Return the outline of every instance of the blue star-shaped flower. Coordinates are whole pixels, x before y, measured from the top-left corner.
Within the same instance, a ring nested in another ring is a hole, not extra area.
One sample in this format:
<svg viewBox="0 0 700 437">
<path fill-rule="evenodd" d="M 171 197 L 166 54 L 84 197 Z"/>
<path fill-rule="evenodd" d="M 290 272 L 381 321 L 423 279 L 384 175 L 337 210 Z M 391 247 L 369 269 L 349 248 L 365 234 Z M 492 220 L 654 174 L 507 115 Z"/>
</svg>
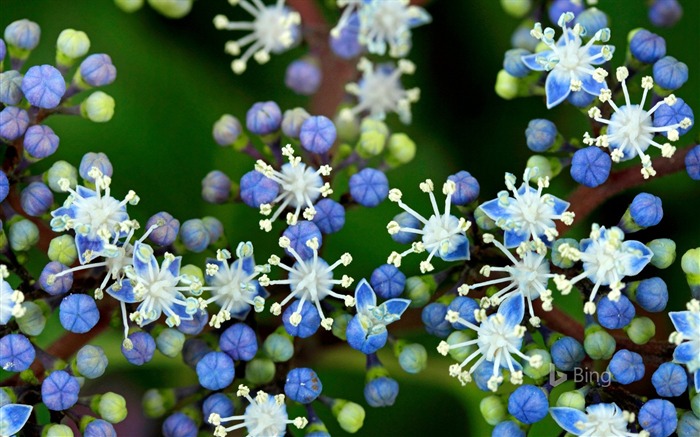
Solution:
<svg viewBox="0 0 700 437">
<path fill-rule="evenodd" d="M 687 369 L 693 376 L 696 391 L 700 391 L 700 301 L 693 299 L 687 305 L 688 311 L 670 312 L 669 315 L 676 331 L 670 336 L 669 340 L 673 343 L 677 344 L 673 357 L 675 362 L 686 365 Z"/>
<path fill-rule="evenodd" d="M 601 403 L 586 407 L 585 413 L 577 409 L 568 407 L 556 407 L 550 408 L 550 413 L 559 426 L 573 435 L 589 437 L 606 435 L 623 436 L 637 436 L 640 434 L 628 432 L 627 427 L 631 414 L 622 410 L 614 403 L 607 404 Z"/>
</svg>

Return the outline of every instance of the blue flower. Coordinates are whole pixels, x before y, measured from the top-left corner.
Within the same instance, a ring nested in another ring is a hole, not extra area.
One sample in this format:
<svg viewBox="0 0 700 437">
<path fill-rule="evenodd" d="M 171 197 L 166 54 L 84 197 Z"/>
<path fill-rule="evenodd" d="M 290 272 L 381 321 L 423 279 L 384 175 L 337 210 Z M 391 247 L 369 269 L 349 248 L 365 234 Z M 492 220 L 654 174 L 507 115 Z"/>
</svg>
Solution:
<svg viewBox="0 0 700 437">
<path fill-rule="evenodd" d="M 507 191 L 500 191 L 496 199 L 483 203 L 480 208 L 487 216 L 496 222 L 496 226 L 504 230 L 504 247 L 509 248 L 517 247 L 532 240 L 538 253 L 545 251 L 545 244 L 543 240 L 550 242 L 558 235 L 556 228 L 555 220 L 559 220 L 567 225 L 571 225 L 575 213 L 567 211 L 569 203 L 549 194 L 542 194 L 543 189 L 549 187 L 549 177 L 537 179 L 537 191 L 528 184 L 532 177 L 536 176 L 538 170 L 527 168 L 523 176 L 523 183 L 519 189 L 515 188 L 516 178 L 513 174 L 505 173 L 505 184 L 509 191 L 513 193 L 512 198 Z"/>
<path fill-rule="evenodd" d="M 605 28 L 597 31 L 591 39 L 584 45 L 580 36 L 585 34 L 585 30 L 579 23 L 571 29 L 567 29 L 566 25 L 574 19 L 574 13 L 568 12 L 561 15 L 557 24 L 563 29 L 563 34 L 555 44 L 554 39 L 554 29 L 548 27 L 543 31 L 540 23 L 536 23 L 531 33 L 533 37 L 538 39 L 548 46 L 549 50 L 529 55 L 523 56 L 523 62 L 533 71 L 549 71 L 545 84 L 547 108 L 551 108 L 559 104 L 567 98 L 572 91 L 578 91 L 582 90 L 589 94 L 597 96 L 603 88 L 607 88 L 604 82 L 607 72 L 601 68 L 594 69 L 593 65 L 598 65 L 610 60 L 614 51 L 614 47 L 607 45 L 593 45 L 598 41 L 607 42 L 610 35 L 609 29 Z"/>
<path fill-rule="evenodd" d="M 15 404 L 10 403 L 0 407 L 0 435 L 5 436 L 11 436 L 19 433 L 19 432 L 24 426 L 28 420 L 33 409 L 31 405 Z"/>
<path fill-rule="evenodd" d="M 359 3 L 358 14 L 360 22 L 359 42 L 367 47 L 368 51 L 373 54 L 384 55 L 388 51 L 390 56 L 397 58 L 406 56 L 411 48 L 411 28 L 431 22 L 431 17 L 422 7 L 411 5 L 406 1 L 366 0 Z"/>
<path fill-rule="evenodd" d="M 669 341 L 677 345 L 673 357 L 675 362 L 685 365 L 694 378 L 694 384 L 696 391 L 700 391 L 700 301 L 693 299 L 687 305 L 687 311 L 670 312 L 669 315 L 676 331 L 671 334 Z"/>
<path fill-rule="evenodd" d="M 586 413 L 574 408 L 566 407 L 553 407 L 549 409 L 550 413 L 559 426 L 568 432 L 577 436 L 584 436 L 588 437 L 599 436 L 637 436 L 640 434 L 628 432 L 627 428 L 628 424 L 634 420 L 634 414 L 622 410 L 614 403 L 607 404 L 601 403 L 586 407 Z"/>
<path fill-rule="evenodd" d="M 398 298 L 390 299 L 378 305 L 375 292 L 366 280 L 362 279 L 358 284 L 355 291 L 355 297 L 357 313 L 349 323 L 347 329 L 347 341 L 350 346 L 366 354 L 375 352 L 385 345 L 388 337 L 386 326 L 398 320 L 410 304 L 411 300 Z"/>
<path fill-rule="evenodd" d="M 387 263 L 400 267 L 402 258 L 410 253 L 420 253 L 425 251 L 429 253 L 427 259 L 420 263 L 420 269 L 422 273 L 430 272 L 435 269 L 430 262 L 435 255 L 447 262 L 466 260 L 470 259 L 469 242 L 465 233 L 472 223 L 462 218 L 458 218 L 451 214 L 452 195 L 456 192 L 457 186 L 455 182 L 448 179 L 443 185 L 442 192 L 446 195 L 444 213 L 440 213 L 433 193 L 434 187 L 432 180 L 427 179 L 419 185 L 422 192 L 428 193 L 433 209 L 433 214 L 425 218 L 401 201 L 402 195 L 401 190 L 395 189 L 389 190 L 389 199 L 396 203 L 418 222 L 423 223 L 423 228 L 419 229 L 409 226 L 403 226 L 394 220 L 388 223 L 387 228 L 389 234 L 393 236 L 402 232 L 422 235 L 421 241 L 413 243 L 411 248 L 401 253 L 392 252 L 389 257 Z"/>
<path fill-rule="evenodd" d="M 2 272 L 2 277 L 0 280 L 0 325 L 4 325 L 8 323 L 11 317 L 20 317 L 25 314 L 26 311 L 22 304 L 24 300 L 24 294 L 19 290 L 14 290 L 10 284 L 4 280 L 7 276 L 7 270 L 3 264 L 1 272 Z"/>
</svg>

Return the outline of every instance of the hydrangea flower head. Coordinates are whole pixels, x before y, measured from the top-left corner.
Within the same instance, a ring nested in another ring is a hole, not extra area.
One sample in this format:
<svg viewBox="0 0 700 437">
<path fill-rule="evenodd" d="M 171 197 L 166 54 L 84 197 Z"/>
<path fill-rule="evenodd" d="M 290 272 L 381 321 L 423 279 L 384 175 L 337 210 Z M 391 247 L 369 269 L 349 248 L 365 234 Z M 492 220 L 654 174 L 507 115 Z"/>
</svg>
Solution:
<svg viewBox="0 0 700 437">
<path fill-rule="evenodd" d="M 271 229 L 271 223 L 278 218 L 287 207 L 294 208 L 294 212 L 289 212 L 286 217 L 287 225 L 295 225 L 303 208 L 303 217 L 308 220 L 313 220 L 315 213 L 314 203 L 320 196 L 327 197 L 333 192 L 328 182 L 324 182 L 322 176 L 329 176 L 332 169 L 329 165 L 323 165 L 317 170 L 301 162 L 301 157 L 295 156 L 291 144 L 283 147 L 283 154 L 288 157 L 289 163 L 283 165 L 278 172 L 270 165 L 261 160 L 257 161 L 255 169 L 278 184 L 280 188 L 279 193 L 272 202 L 261 204 L 260 209 L 261 214 L 266 216 L 272 214 L 271 218 L 260 220 L 260 228 L 268 233 Z M 276 211 L 272 213 L 272 205 L 280 203 Z"/>
<path fill-rule="evenodd" d="M 473 373 L 486 361 L 493 365 L 493 372 L 487 384 L 490 390 L 496 391 L 498 386 L 503 380 L 501 373 L 501 368 L 509 369 L 510 373 L 510 381 L 514 384 L 522 384 L 523 378 L 522 366 L 517 359 L 518 357 L 528 362 L 537 369 L 542 363 L 542 357 L 538 355 L 528 356 L 520 351 L 526 328 L 520 324 L 524 315 L 524 300 L 522 296 L 516 295 L 503 302 L 495 313 L 486 318 L 484 310 L 476 311 L 477 320 L 481 320 L 481 325 L 477 326 L 461 317 L 457 311 L 448 310 L 445 319 L 452 323 L 460 323 L 476 333 L 477 338 L 463 342 L 452 344 L 442 341 L 437 348 L 442 355 L 446 355 L 450 350 L 476 346 L 476 350 L 460 363 L 451 365 L 449 371 L 451 376 L 458 378 L 463 385 L 471 381 Z M 463 370 L 469 363 L 473 363 L 468 371 Z"/>
<path fill-rule="evenodd" d="M 611 291 L 608 295 L 609 299 L 617 301 L 621 295 L 621 290 L 625 285 L 621 282 L 625 277 L 637 275 L 651 260 L 653 253 L 649 248 L 639 241 L 624 241 L 625 234 L 621 229 L 614 227 L 607 229 L 594 223 L 589 238 L 581 240 L 579 249 L 576 249 L 565 243 L 559 246 L 558 249 L 562 257 L 575 261 L 581 260 L 583 264 L 583 272 L 571 279 L 568 279 L 562 275 L 555 275 L 554 281 L 558 289 L 564 294 L 568 294 L 576 283 L 587 277 L 594 285 L 589 300 L 584 306 L 584 314 L 594 314 L 596 307 L 594 300 L 601 285 L 610 287 Z"/>
<path fill-rule="evenodd" d="M 674 361 L 686 365 L 689 372 L 693 375 L 695 390 L 700 392 L 700 301 L 693 299 L 687 305 L 687 311 L 670 312 L 669 315 L 676 331 L 669 336 L 669 341 L 677 345 L 673 355 Z"/>
<path fill-rule="evenodd" d="M 577 409 L 569 407 L 554 407 L 550 408 L 550 413 L 559 426 L 573 435 L 586 437 L 605 436 L 625 437 L 638 436 L 648 436 L 648 432 L 642 431 L 640 434 L 629 432 L 627 428 L 628 424 L 634 421 L 635 414 L 620 409 L 615 403 L 600 403 L 587 406 L 585 413 Z"/>
<path fill-rule="evenodd" d="M 237 396 L 246 398 L 250 403 L 245 410 L 245 414 L 223 417 L 216 413 L 211 413 L 207 421 L 215 426 L 214 437 L 225 437 L 227 433 L 245 427 L 250 437 L 280 437 L 286 434 L 287 424 L 293 424 L 301 430 L 309 421 L 304 417 L 298 417 L 293 420 L 289 420 L 285 404 L 285 394 L 280 394 L 272 397 L 263 391 L 258 391 L 254 400 L 250 395 L 250 389 L 244 385 L 240 385 L 237 392 Z M 242 420 L 243 422 L 227 428 L 222 423 L 235 421 Z"/>
<path fill-rule="evenodd" d="M 26 310 L 22 304 L 24 301 L 24 294 L 19 290 L 14 290 L 9 283 L 4 280 L 9 276 L 6 265 L 0 265 L 0 325 L 4 325 L 7 324 L 11 317 L 20 317 L 25 314 Z"/>
<path fill-rule="evenodd" d="M 266 63 L 270 58 L 270 53 L 279 54 L 289 49 L 298 41 L 300 34 L 299 27 L 301 19 L 298 13 L 285 6 L 285 0 L 277 0 L 274 5 L 267 6 L 260 0 L 228 0 L 233 5 L 239 5 L 253 17 L 253 21 L 248 22 L 242 21 L 231 22 L 223 15 L 217 15 L 214 19 L 214 26 L 220 30 L 239 30 L 250 31 L 247 35 L 237 40 L 228 41 L 225 46 L 225 51 L 234 56 L 240 55 L 242 47 L 251 44 L 240 57 L 232 62 L 232 70 L 238 75 L 245 71 L 248 61 L 252 56 L 260 64 Z"/>
<path fill-rule="evenodd" d="M 256 266 L 253 256 L 253 245 L 249 242 L 239 244 L 236 250 L 237 260 L 229 264 L 227 260 L 231 258 L 231 254 L 226 250 L 219 250 L 215 259 L 207 258 L 205 281 L 207 285 L 198 289 L 197 293 L 204 291 L 210 291 L 212 295 L 209 299 L 199 301 L 201 306 L 216 302 L 220 307 L 219 312 L 211 317 L 210 325 L 219 328 L 222 323 L 233 318 L 240 320 L 244 320 L 250 311 L 252 306 L 257 313 L 263 310 L 264 300 L 268 295 L 255 278 L 263 272 L 269 272 L 269 266 Z"/>
<path fill-rule="evenodd" d="M 111 177 L 104 175 L 98 168 L 94 167 L 90 171 L 90 177 L 95 178 L 95 191 L 83 186 L 77 186 L 75 190 L 71 188 L 69 180 L 64 178 L 58 181 L 62 189 L 70 193 L 63 206 L 51 212 L 52 217 L 51 224 L 53 231 L 58 232 L 74 229 L 76 234 L 75 240 L 80 264 L 88 263 L 98 253 L 102 252 L 113 238 L 125 235 L 135 224 L 130 220 L 126 211 L 126 203 L 133 205 L 138 203 L 139 197 L 131 190 L 121 202 L 110 195 Z"/>
<path fill-rule="evenodd" d="M 403 59 L 398 62 L 398 67 L 388 64 L 373 65 L 368 59 L 362 58 L 358 64 L 358 69 L 363 72 L 362 79 L 357 83 L 350 83 L 346 85 L 346 91 L 358 97 L 358 104 L 352 108 L 341 111 L 340 116 L 344 119 L 350 119 L 365 111 L 369 113 L 371 117 L 383 120 L 390 111 L 398 114 L 401 121 L 406 124 L 410 123 L 412 118 L 410 104 L 418 101 L 421 91 L 417 88 L 406 90 L 401 83 L 400 79 L 403 74 L 414 74 L 415 66 L 412 62 Z"/>
<path fill-rule="evenodd" d="M 469 242 L 465 234 L 472 223 L 462 218 L 458 218 L 451 214 L 451 199 L 456 190 L 455 181 L 447 180 L 443 185 L 442 193 L 446 196 L 445 201 L 444 213 L 440 213 L 434 194 L 434 185 L 432 180 L 428 179 L 420 184 L 420 189 L 429 195 L 433 210 L 433 214 L 426 218 L 408 206 L 401 200 L 403 194 L 397 188 L 389 191 L 389 199 L 397 204 L 409 214 L 423 224 L 422 229 L 402 226 L 397 221 L 392 221 L 386 226 L 389 234 L 394 235 L 403 232 L 421 235 L 421 241 L 412 243 L 411 248 L 401 253 L 392 252 L 388 259 L 388 263 L 400 267 L 402 258 L 410 253 L 420 253 L 428 250 L 428 258 L 420 263 L 420 269 L 422 273 L 431 272 L 434 268 L 430 262 L 434 256 L 447 261 L 453 261 L 468 260 L 470 256 L 469 249 Z"/>
<path fill-rule="evenodd" d="M 290 285 L 291 293 L 280 303 L 274 303 L 271 308 L 271 312 L 276 315 L 280 315 L 282 307 L 295 297 L 299 299 L 296 305 L 296 309 L 290 319 L 291 325 L 298 326 L 302 319 L 301 310 L 305 301 L 313 302 L 322 321 L 322 325 L 326 329 L 331 329 L 334 320 L 330 317 L 326 318 L 321 305 L 321 301 L 328 296 L 340 299 L 349 307 L 355 305 L 355 300 L 352 296 L 340 294 L 331 290 L 335 284 L 348 288 L 354 280 L 345 274 L 341 280 L 333 279 L 333 270 L 341 264 L 348 266 L 353 259 L 349 253 L 343 254 L 340 259 L 331 265 L 318 256 L 319 244 L 317 238 L 313 238 L 305 243 L 313 252 L 313 257 L 305 261 L 291 246 L 289 238 L 282 236 L 279 241 L 280 247 L 285 249 L 295 258 L 296 263 L 290 267 L 282 263 L 279 257 L 275 255 L 271 256 L 267 263 L 274 266 L 278 266 L 290 273 L 287 280 L 270 280 L 265 274 L 259 278 L 260 284 L 264 286 L 279 284 Z"/>
<path fill-rule="evenodd" d="M 556 228 L 555 220 L 559 220 L 569 226 L 573 221 L 574 213 L 567 211 L 570 204 L 550 194 L 543 194 L 543 189 L 549 187 L 549 177 L 538 178 L 536 191 L 529 184 L 531 177 L 536 176 L 538 169 L 528 169 L 524 171 L 522 187 L 516 189 L 516 179 L 514 175 L 506 172 L 505 183 L 509 191 L 501 191 L 496 199 L 484 203 L 479 207 L 487 216 L 496 222 L 496 226 L 504 230 L 504 244 L 506 248 L 512 248 L 533 240 L 538 253 L 545 250 L 545 244 L 543 238 L 550 243 L 558 234 Z"/>
<path fill-rule="evenodd" d="M 645 76 L 642 80 L 643 95 L 639 105 L 632 105 L 626 83 L 629 72 L 626 67 L 619 67 L 616 72 L 616 76 L 621 85 L 625 99 L 625 104 L 618 107 L 612 99 L 612 92 L 608 89 L 602 90 L 599 96 L 600 102 L 608 102 L 614 111 L 609 120 L 603 118 L 600 109 L 594 107 L 589 110 L 589 116 L 600 123 L 607 125 L 607 133 L 593 139 L 587 132 L 584 136 L 585 144 L 611 148 L 611 159 L 616 162 L 628 160 L 637 156 L 641 159 L 642 167 L 641 172 L 645 179 L 656 174 L 651 162 L 651 158 L 645 152 L 651 146 L 660 149 L 663 157 L 671 158 L 677 149 L 668 142 L 661 144 L 653 140 L 656 134 L 665 134 L 669 141 L 675 141 L 679 139 L 679 129 L 686 129 L 693 123 L 689 117 L 684 117 L 681 121 L 664 126 L 656 126 L 652 119 L 652 114 L 665 105 L 671 106 L 675 105 L 677 100 L 674 95 L 670 95 L 657 103 L 648 111 L 644 110 L 644 106 L 648 92 L 653 88 L 654 82 L 651 76 Z"/>
<path fill-rule="evenodd" d="M 559 104 L 567 98 L 572 91 L 583 91 L 596 97 L 602 89 L 607 87 L 604 83 L 607 72 L 601 68 L 593 67 L 611 59 L 615 47 L 607 45 L 596 45 L 595 42 L 608 42 L 611 33 L 607 27 L 597 31 L 585 45 L 580 37 L 585 34 L 585 30 L 580 24 L 576 24 L 571 30 L 566 25 L 574 19 L 574 13 L 566 12 L 559 17 L 558 24 L 563 29 L 563 34 L 555 44 L 554 38 L 555 30 L 548 27 L 543 30 L 540 23 L 536 23 L 530 34 L 548 46 L 549 50 L 529 55 L 525 55 L 522 59 L 526 66 L 533 71 L 549 71 L 545 84 L 547 108 L 551 108 Z"/>
<path fill-rule="evenodd" d="M 409 0 L 396 0 L 392 1 L 380 0 L 365 0 L 361 5 L 358 11 L 360 22 L 359 42 L 365 45 L 370 53 L 384 55 L 388 51 L 389 55 L 395 58 L 403 57 L 407 55 L 411 47 L 411 28 L 428 23 L 431 19 L 430 15 L 421 7 L 409 4 Z"/>
</svg>

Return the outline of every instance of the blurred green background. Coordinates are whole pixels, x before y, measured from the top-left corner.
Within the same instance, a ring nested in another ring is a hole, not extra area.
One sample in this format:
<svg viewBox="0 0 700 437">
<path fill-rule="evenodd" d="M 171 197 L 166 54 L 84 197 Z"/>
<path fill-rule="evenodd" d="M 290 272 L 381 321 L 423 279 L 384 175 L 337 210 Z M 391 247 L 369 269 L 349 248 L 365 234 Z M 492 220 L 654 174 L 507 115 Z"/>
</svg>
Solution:
<svg viewBox="0 0 700 437">
<path fill-rule="evenodd" d="M 226 112 L 244 120 L 247 109 L 256 101 L 275 100 L 283 110 L 308 104 L 308 98 L 297 96 L 283 86 L 285 66 L 307 52 L 305 47 L 296 48 L 259 67 L 252 62 L 243 77 L 230 72 L 231 57 L 223 53 L 224 42 L 240 35 L 214 30 L 212 16 L 222 13 L 233 19 L 249 19 L 239 8 L 231 8 L 226 0 L 196 0 L 191 14 L 180 20 L 167 19 L 147 7 L 133 14 L 123 13 L 109 0 L 0 0 L 0 29 L 16 19 L 27 18 L 41 24 L 41 43 L 26 65 L 53 63 L 56 38 L 63 28 L 83 29 L 91 39 L 91 53 L 108 53 L 119 71 L 115 83 L 103 89 L 117 100 L 115 117 L 107 124 L 94 124 L 76 117 L 54 116 L 46 121 L 61 138 L 61 147 L 51 160 L 36 165 L 37 171 L 46 170 L 54 160 L 63 159 L 77 165 L 85 152 L 107 152 L 114 166 L 113 191 L 118 197 L 131 188 L 141 197 L 141 204 L 128 210 L 133 217 L 143 221 L 156 212 L 166 210 L 182 221 L 213 214 L 224 223 L 230 243 L 252 239 L 260 260 L 277 251 L 277 235 L 259 232 L 257 211 L 242 205 L 207 205 L 200 199 L 201 179 L 212 169 L 222 170 L 234 180 L 253 168 L 253 159 L 216 146 L 211 136 L 212 123 Z M 421 87 L 421 101 L 413 106 L 414 123 L 403 127 L 393 114 L 387 121 L 395 132 L 407 132 L 419 147 L 414 162 L 388 174 L 392 186 L 404 190 L 406 202 L 421 212 L 429 203 L 417 185 L 428 176 L 437 182 L 464 168 L 481 182 L 482 199 L 493 198 L 502 187 L 505 170 L 520 176 L 529 154 L 523 133 L 530 118 L 544 117 L 553 120 L 565 137 L 581 138 L 588 125 L 587 116 L 569 105 L 548 111 L 540 97 L 505 101 L 494 94 L 493 86 L 512 32 L 520 21 L 504 14 L 497 0 L 439 0 L 427 4 L 434 23 L 415 30 L 410 58 L 417 64 L 417 73 L 403 81 L 407 87 Z M 384 360 L 402 387 L 395 407 L 379 410 L 369 409 L 362 435 L 490 434 L 478 411 L 479 392 L 472 386 L 465 388 L 447 376 L 448 361 L 432 355 L 429 370 L 415 377 L 400 370 L 389 355 Z M 667 53 L 689 65 L 690 81 L 676 94 L 700 111 L 700 59 L 695 51 L 700 40 L 700 1 L 681 1 L 686 15 L 674 29 L 656 29 L 648 22 L 646 0 L 601 0 L 599 6 L 611 17 L 612 43 L 618 49 L 611 66 L 622 64 L 629 30 L 643 26 L 667 38 Z M 183 386 L 195 382 L 194 372 L 179 362 L 161 357 L 143 368 L 132 367 L 118 354 L 119 335 L 103 335 L 97 343 L 110 348 L 111 376 L 86 389 L 94 393 L 110 387 L 131 398 L 129 419 L 117 428 L 126 435 L 140 429 L 144 436 L 157 434 L 159 423 L 143 419 L 137 409 L 141 393 L 148 387 Z M 345 230 L 323 240 L 329 260 L 348 250 L 355 260 L 346 271 L 357 279 L 367 276 L 397 247 L 385 232 L 385 225 L 399 210 L 387 201 L 377 208 L 349 211 Z M 663 198 L 665 215 L 662 225 L 636 234 L 644 242 L 662 236 L 676 239 L 679 254 L 700 244 L 698 217 L 700 190 L 684 173 L 654 180 L 643 188 Z M 363 403 L 363 356 L 347 347 L 312 352 L 327 394 Z M 593 219 L 604 225 L 615 225 L 631 199 L 641 188 L 627 191 L 595 212 Z M 673 298 L 670 309 L 680 308 L 689 294 L 678 262 L 666 271 L 650 273 L 668 280 Z M 553 183 L 553 192 L 563 196 L 575 187 L 567 172 Z M 421 341 L 433 352 L 438 340 L 416 331 L 401 333 Z M 585 236 L 591 220 L 575 224 L 571 235 Z M 684 146 L 698 140 L 697 126 L 678 143 Z M 416 259 L 406 262 L 406 274 L 418 273 Z M 534 430 L 532 435 L 548 435 L 546 423 Z M 325 414 L 333 435 L 344 435 Z"/>
</svg>

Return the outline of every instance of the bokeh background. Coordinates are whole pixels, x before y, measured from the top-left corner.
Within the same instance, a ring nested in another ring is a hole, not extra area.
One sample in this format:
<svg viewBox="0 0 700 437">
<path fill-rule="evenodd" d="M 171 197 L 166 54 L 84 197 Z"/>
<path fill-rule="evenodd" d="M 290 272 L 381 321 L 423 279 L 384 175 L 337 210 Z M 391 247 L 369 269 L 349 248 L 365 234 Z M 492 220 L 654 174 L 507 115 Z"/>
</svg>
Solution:
<svg viewBox="0 0 700 437">
<path fill-rule="evenodd" d="M 207 205 L 201 198 L 201 179 L 212 169 L 222 170 L 234 180 L 253 168 L 253 159 L 217 146 L 211 136 L 212 124 L 225 112 L 243 119 L 248 108 L 256 101 L 275 100 L 283 110 L 308 104 L 309 100 L 286 89 L 282 80 L 288 63 L 308 52 L 303 46 L 276 57 L 262 67 L 251 62 L 245 75 L 235 76 L 229 68 L 231 58 L 223 52 L 224 42 L 235 35 L 214 30 L 212 16 L 222 13 L 232 18 L 249 19 L 240 8 L 231 8 L 226 0 L 196 0 L 190 15 L 178 20 L 167 19 L 147 7 L 133 14 L 123 13 L 109 0 L 0 0 L 0 29 L 16 19 L 27 18 L 41 24 L 41 43 L 26 65 L 53 63 L 56 38 L 63 28 L 84 30 L 91 39 L 91 53 L 109 53 L 118 70 L 117 81 L 103 90 L 116 98 L 116 114 L 108 124 L 94 124 L 76 117 L 54 116 L 46 121 L 61 138 L 61 146 L 51 161 L 37 164 L 38 170 L 46 170 L 54 160 L 63 159 L 77 165 L 85 152 L 107 152 L 114 166 L 113 192 L 119 195 L 133 188 L 142 202 L 129 210 L 132 216 L 144 222 L 153 213 L 166 210 L 182 221 L 212 214 L 224 223 L 230 244 L 251 239 L 261 260 L 278 251 L 276 234 L 268 235 L 258 229 L 258 212 L 243 205 Z M 438 181 L 464 168 L 481 182 L 481 199 L 493 198 L 503 187 L 503 173 L 508 171 L 520 176 L 530 154 L 525 145 L 524 131 L 530 118 L 550 118 L 566 137 L 581 138 L 588 125 L 587 116 L 569 105 L 548 111 L 540 97 L 504 101 L 492 89 L 512 32 L 520 21 L 505 14 L 496 0 L 436 0 L 426 4 L 434 23 L 415 30 L 410 58 L 417 64 L 417 74 L 404 80 L 406 87 L 420 86 L 422 99 L 413 107 L 414 122 L 404 127 L 393 114 L 387 122 L 395 132 L 407 132 L 419 147 L 415 161 L 388 174 L 391 186 L 403 189 L 407 203 L 420 210 L 428 207 L 428 200 L 418 189 L 418 183 L 428 177 Z M 380 356 L 401 385 L 401 393 L 392 409 L 368 409 L 361 435 L 375 436 L 444 434 L 489 435 L 491 429 L 478 414 L 479 391 L 473 386 L 463 387 L 447 375 L 448 361 L 432 353 L 429 368 L 420 375 L 409 375 L 399 369 L 389 351 Z M 120 336 L 116 332 L 103 335 L 95 342 L 109 350 L 109 375 L 84 389 L 85 394 L 112 389 L 129 398 L 129 417 L 116 427 L 121 436 L 159 435 L 160 422 L 144 418 L 139 409 L 141 395 L 147 388 L 185 386 L 196 382 L 196 375 L 178 359 L 158 358 L 140 369 L 128 364 L 119 353 Z M 599 7 L 608 13 L 616 53 L 611 66 L 622 64 L 628 31 L 643 26 L 667 38 L 667 53 L 689 65 L 690 79 L 676 94 L 700 112 L 700 59 L 696 52 L 700 34 L 700 1 L 681 1 L 686 14 L 674 29 L 654 29 L 647 17 L 646 0 L 600 0 Z M 344 230 L 324 239 L 326 254 L 331 260 L 348 250 L 355 259 L 348 272 L 357 279 L 368 275 L 397 246 L 385 232 L 385 225 L 399 210 L 387 201 L 378 208 L 350 210 Z M 679 254 L 700 244 L 700 188 L 683 173 L 653 180 L 642 188 L 663 198 L 665 216 L 661 226 L 637 234 L 641 241 L 667 236 L 676 240 Z M 326 394 L 363 403 L 364 361 L 361 353 L 342 345 L 321 348 L 309 341 L 301 359 L 320 373 Z M 591 219 L 605 225 L 615 225 L 631 199 L 643 189 L 636 187 L 597 209 Z M 672 299 L 669 309 L 680 309 L 689 294 L 678 263 L 659 274 L 669 283 Z M 403 328 L 398 334 L 421 342 L 432 352 L 439 341 L 426 335 L 416 323 Z M 553 191 L 563 197 L 575 187 L 566 172 L 553 183 Z M 324 408 L 318 409 L 333 435 L 344 435 Z M 550 418 L 536 426 L 532 435 L 553 435 Z M 581 238 L 589 228 L 591 220 L 576 223 L 569 234 Z M 699 129 L 695 126 L 678 144 L 697 144 Z M 330 19 L 337 16 L 324 0 L 305 0 L 326 7 Z M 405 274 L 418 274 L 417 263 L 406 263 Z M 202 258 L 187 256 L 185 262 L 200 262 Z M 50 334 L 41 340 L 47 344 L 54 339 Z"/>
</svg>

